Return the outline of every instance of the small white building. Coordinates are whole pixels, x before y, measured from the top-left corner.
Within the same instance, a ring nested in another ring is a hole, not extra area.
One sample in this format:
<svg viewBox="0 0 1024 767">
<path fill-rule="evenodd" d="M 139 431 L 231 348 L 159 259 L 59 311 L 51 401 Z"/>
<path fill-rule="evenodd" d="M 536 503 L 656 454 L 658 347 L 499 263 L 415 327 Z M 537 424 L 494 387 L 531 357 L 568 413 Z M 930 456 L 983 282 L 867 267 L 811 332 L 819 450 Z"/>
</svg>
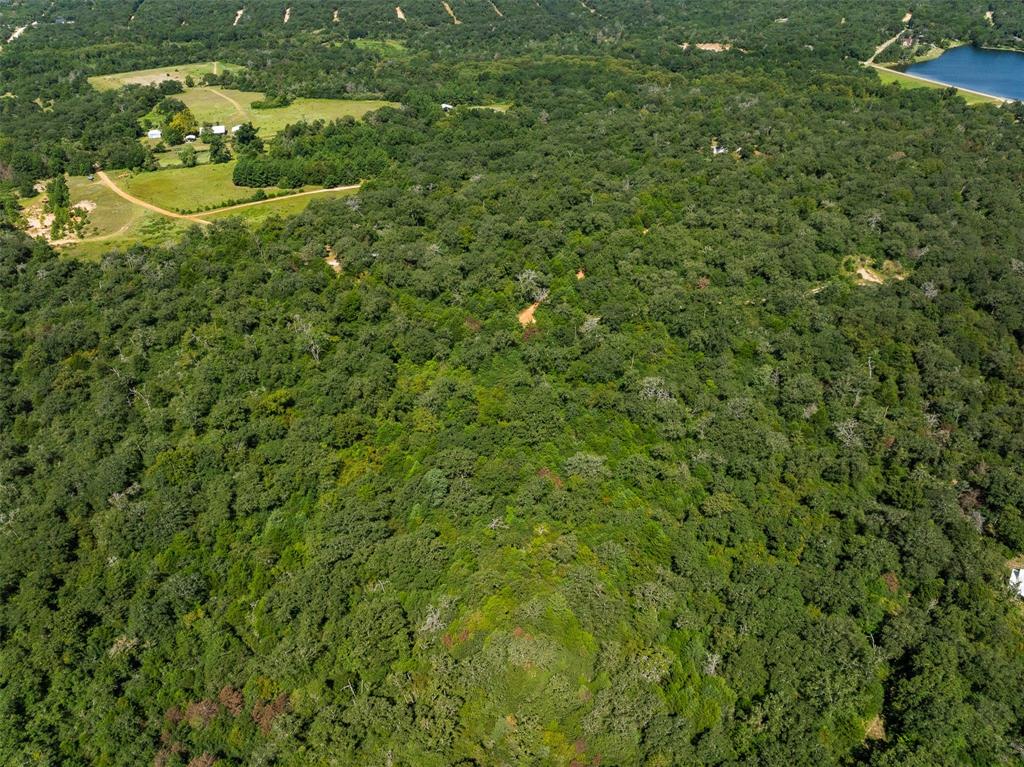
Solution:
<svg viewBox="0 0 1024 767">
<path fill-rule="evenodd" d="M 1024 568 L 1012 568 L 1009 583 L 1010 586 L 1019 596 L 1024 597 Z"/>
<path fill-rule="evenodd" d="M 453 110 L 455 108 L 454 105 L 447 103 L 442 103 L 441 105 L 441 109 L 445 112 L 449 112 Z"/>
<path fill-rule="evenodd" d="M 194 142 L 197 140 L 197 136 L 194 134 L 189 133 L 191 134 L 187 134 L 184 138 L 185 142 L 190 143 Z"/>
<path fill-rule="evenodd" d="M 222 135 L 226 134 L 226 127 L 223 125 L 212 125 L 211 132 L 215 135 Z"/>
<path fill-rule="evenodd" d="M 162 131 L 159 129 L 150 129 L 147 133 L 147 138 L 149 139 L 158 140 L 162 138 Z"/>
<path fill-rule="evenodd" d="M 712 152 L 715 156 L 724 154 L 728 151 L 726 147 L 722 146 L 716 144 L 712 146 Z"/>
<path fill-rule="evenodd" d="M 231 133 L 234 134 L 238 132 L 241 129 L 242 125 L 240 124 L 236 125 L 231 128 Z"/>
</svg>

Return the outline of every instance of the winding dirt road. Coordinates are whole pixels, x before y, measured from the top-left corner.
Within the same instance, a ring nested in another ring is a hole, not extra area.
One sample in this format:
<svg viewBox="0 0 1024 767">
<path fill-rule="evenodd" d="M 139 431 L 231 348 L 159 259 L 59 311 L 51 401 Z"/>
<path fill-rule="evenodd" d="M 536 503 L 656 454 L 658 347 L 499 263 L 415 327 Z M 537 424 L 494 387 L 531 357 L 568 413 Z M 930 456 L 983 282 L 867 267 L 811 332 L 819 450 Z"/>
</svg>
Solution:
<svg viewBox="0 0 1024 767">
<path fill-rule="evenodd" d="M 211 222 L 197 215 L 183 214 L 165 209 L 134 196 L 122 189 L 103 171 L 98 171 L 96 175 L 98 180 L 119 196 L 131 203 L 145 209 L 170 218 L 189 221 L 201 225 L 210 225 Z M 332 192 L 355 190 L 361 188 L 361 183 L 357 184 L 310 190 L 232 205 L 207 211 L 203 215 L 209 216 L 289 199 Z"/>
<path fill-rule="evenodd" d="M 167 217 L 181 220 L 185 220 L 202 225 L 209 225 L 210 222 L 193 215 L 183 214 L 178 213 L 161 208 L 146 201 L 129 194 L 114 183 L 104 171 L 98 171 L 96 175 L 101 182 L 119 196 L 135 205 Z"/>
</svg>

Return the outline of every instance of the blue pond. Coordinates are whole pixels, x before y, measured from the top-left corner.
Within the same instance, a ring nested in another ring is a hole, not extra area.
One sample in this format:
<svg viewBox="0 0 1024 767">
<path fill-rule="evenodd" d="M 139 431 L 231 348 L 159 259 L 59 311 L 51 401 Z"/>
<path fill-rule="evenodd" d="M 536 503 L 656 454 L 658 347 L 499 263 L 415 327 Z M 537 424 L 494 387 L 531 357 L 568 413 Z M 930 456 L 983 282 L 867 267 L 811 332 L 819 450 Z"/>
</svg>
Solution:
<svg viewBox="0 0 1024 767">
<path fill-rule="evenodd" d="M 933 60 L 915 64 L 906 69 L 907 73 L 945 84 L 956 86 L 1010 99 L 1024 100 L 1024 53 L 985 49 L 969 46 L 961 46 L 950 50 Z"/>
</svg>

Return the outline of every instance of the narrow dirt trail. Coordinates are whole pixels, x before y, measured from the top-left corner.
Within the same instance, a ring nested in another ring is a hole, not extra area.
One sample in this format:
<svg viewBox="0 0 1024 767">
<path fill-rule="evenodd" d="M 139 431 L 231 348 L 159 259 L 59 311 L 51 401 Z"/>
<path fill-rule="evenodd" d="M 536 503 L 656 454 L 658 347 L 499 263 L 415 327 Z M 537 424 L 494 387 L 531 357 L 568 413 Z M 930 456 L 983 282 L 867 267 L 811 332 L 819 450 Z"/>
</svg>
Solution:
<svg viewBox="0 0 1024 767">
<path fill-rule="evenodd" d="M 138 206 L 167 217 L 180 220 L 184 220 L 203 225 L 209 225 L 210 222 L 193 215 L 183 214 L 173 212 L 147 202 L 128 193 L 115 184 L 104 171 L 98 171 L 96 175 L 99 180 L 113 192 L 124 199 Z"/>
<path fill-rule="evenodd" d="M 237 10 L 232 26 L 237 27 L 244 13 L 244 8 Z"/>
<path fill-rule="evenodd" d="M 360 189 L 362 183 L 353 185 L 341 186 L 311 190 L 284 195 L 266 198 L 266 199 L 237 204 L 225 207 L 204 211 L 204 215 L 212 215 L 267 204 L 284 200 L 326 193 Z"/>
<path fill-rule="evenodd" d="M 395 10 L 397 18 L 403 21 L 406 21 L 406 16 L 400 6 L 395 6 Z"/>
<path fill-rule="evenodd" d="M 184 220 L 203 225 L 209 225 L 213 223 L 197 215 L 183 214 L 165 209 L 129 194 L 114 183 L 104 171 L 98 171 L 96 175 L 103 184 L 124 199 L 142 208 L 173 219 Z M 362 183 L 355 184 L 305 191 L 237 204 L 205 211 L 202 215 L 207 216 L 229 212 L 290 199 L 333 192 L 356 190 L 362 187 Z M 117 232 L 89 239 L 90 241 L 111 238 L 123 232 L 123 228 Z"/>
<path fill-rule="evenodd" d="M 870 66 L 875 66 L 875 60 L 880 53 L 898 40 L 901 35 L 903 35 L 906 30 L 904 29 L 891 38 L 880 44 L 874 51 L 871 57 L 863 63 Z"/>
<path fill-rule="evenodd" d="M 241 104 L 233 98 L 218 90 L 213 88 L 206 88 L 206 89 L 230 103 L 235 109 L 237 113 L 243 117 L 245 116 L 245 111 Z"/>
<path fill-rule="evenodd" d="M 495 13 L 498 17 L 504 17 L 504 15 L 496 5 L 494 2 L 490 2 L 490 4 Z"/>
<path fill-rule="evenodd" d="M 284 16 L 283 23 L 286 24 L 289 22 L 291 14 L 291 9 L 289 6 L 285 11 Z"/>
<path fill-rule="evenodd" d="M 449 3 L 444 0 L 442 0 L 442 4 L 445 10 L 452 20 L 454 25 L 458 25 L 462 23 L 461 20 L 458 19 Z"/>
</svg>

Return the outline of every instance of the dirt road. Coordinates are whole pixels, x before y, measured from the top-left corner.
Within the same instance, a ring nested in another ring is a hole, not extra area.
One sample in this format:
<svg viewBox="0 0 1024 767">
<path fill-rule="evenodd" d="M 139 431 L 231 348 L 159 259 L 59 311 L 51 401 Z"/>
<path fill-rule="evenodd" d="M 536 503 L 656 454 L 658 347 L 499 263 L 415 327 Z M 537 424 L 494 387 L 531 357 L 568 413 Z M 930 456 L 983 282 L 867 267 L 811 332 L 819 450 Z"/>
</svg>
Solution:
<svg viewBox="0 0 1024 767">
<path fill-rule="evenodd" d="M 115 193 L 124 199 L 138 206 L 167 217 L 181 220 L 185 220 L 202 225 L 209 225 L 209 222 L 192 215 L 178 213 L 164 209 L 129 194 L 114 183 L 104 171 L 98 171 L 96 175 L 101 182 Z"/>
</svg>

